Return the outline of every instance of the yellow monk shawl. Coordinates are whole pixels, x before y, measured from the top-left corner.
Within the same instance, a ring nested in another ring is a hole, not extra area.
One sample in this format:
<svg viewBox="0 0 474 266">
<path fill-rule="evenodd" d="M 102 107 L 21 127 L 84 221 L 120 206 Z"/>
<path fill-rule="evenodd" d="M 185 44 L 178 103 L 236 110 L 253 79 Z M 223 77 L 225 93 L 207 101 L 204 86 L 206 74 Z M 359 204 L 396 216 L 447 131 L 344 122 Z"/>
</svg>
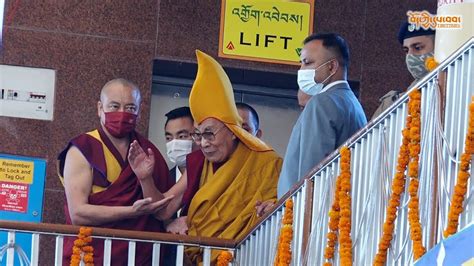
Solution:
<svg viewBox="0 0 474 266">
<path fill-rule="evenodd" d="M 196 52 L 198 64 L 198 72 L 190 94 L 189 103 L 192 115 L 195 122 L 199 124 L 208 118 L 214 118 L 219 120 L 225 124 L 233 133 L 241 141 L 250 149 L 256 151 L 268 151 L 273 149 L 268 145 L 242 128 L 242 120 L 238 113 L 235 103 L 232 86 L 228 77 L 219 63 L 207 54 L 197 50 Z"/>
<path fill-rule="evenodd" d="M 188 234 L 194 236 L 200 236 L 236 239 L 244 235 L 258 220 L 255 208 L 256 201 L 276 200 L 276 189 L 281 168 L 282 160 L 274 151 L 260 152 L 252 151 L 240 142 L 236 149 L 227 162 L 218 168 L 214 174 L 212 164 L 206 158 L 200 180 L 206 180 L 192 199 L 188 213 L 187 219 L 189 227 Z M 200 260 L 198 248 L 189 248 L 186 252 L 193 261 Z M 217 258 L 218 252 L 213 252 L 212 257 L 213 261 Z"/>
</svg>

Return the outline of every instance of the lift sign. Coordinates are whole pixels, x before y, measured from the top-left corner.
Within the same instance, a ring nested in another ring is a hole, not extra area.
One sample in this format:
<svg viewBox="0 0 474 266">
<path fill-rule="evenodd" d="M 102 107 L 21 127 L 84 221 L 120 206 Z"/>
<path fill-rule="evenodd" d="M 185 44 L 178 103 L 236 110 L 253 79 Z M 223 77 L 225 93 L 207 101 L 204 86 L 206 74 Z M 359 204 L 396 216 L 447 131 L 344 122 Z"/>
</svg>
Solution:
<svg viewBox="0 0 474 266">
<path fill-rule="evenodd" d="M 219 56 L 222 57 L 274 63 L 292 64 L 297 65 L 300 60 L 300 54 L 303 40 L 312 32 L 313 24 L 313 12 L 314 0 L 301 1 L 265 0 L 222 0 L 220 33 L 219 44 Z"/>
</svg>

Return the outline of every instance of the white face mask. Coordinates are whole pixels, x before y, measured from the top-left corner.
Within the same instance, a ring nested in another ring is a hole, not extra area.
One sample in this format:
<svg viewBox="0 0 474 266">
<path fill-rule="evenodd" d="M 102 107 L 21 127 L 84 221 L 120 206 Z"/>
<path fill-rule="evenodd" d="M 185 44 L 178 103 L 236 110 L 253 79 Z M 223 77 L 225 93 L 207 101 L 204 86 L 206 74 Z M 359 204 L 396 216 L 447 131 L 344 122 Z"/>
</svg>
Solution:
<svg viewBox="0 0 474 266">
<path fill-rule="evenodd" d="M 335 74 L 336 73 L 334 73 L 330 75 L 320 83 L 315 82 L 315 77 L 318 69 L 323 66 L 330 62 L 330 61 L 334 59 L 330 59 L 330 60 L 317 67 L 316 69 L 306 69 L 298 70 L 298 76 L 297 74 L 298 83 L 300 90 L 307 94 L 312 96 L 316 95 L 321 92 L 324 86 L 324 84 L 329 78 Z"/>
<path fill-rule="evenodd" d="M 181 167 L 186 165 L 186 155 L 190 153 L 191 154 L 193 141 L 191 140 L 185 140 L 173 139 L 173 140 L 167 143 L 166 144 L 167 151 L 167 155 L 170 161 L 174 164 L 176 164 L 176 166 Z"/>
</svg>

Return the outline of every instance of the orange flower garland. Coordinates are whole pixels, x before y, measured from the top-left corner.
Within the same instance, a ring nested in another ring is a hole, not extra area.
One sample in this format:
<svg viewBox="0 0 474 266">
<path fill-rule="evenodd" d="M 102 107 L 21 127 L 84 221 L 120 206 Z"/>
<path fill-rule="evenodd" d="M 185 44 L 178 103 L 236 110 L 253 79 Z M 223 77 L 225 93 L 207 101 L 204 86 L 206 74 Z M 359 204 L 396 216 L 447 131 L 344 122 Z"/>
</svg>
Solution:
<svg viewBox="0 0 474 266">
<path fill-rule="evenodd" d="M 339 253 L 341 265 L 352 265 L 352 242 L 350 234 L 351 232 L 351 198 L 350 194 L 351 188 L 350 177 L 351 179 L 350 166 L 351 158 L 350 149 L 345 146 L 340 149 L 341 159 L 340 167 L 341 173 L 337 178 L 333 204 L 329 213 L 329 231 L 327 235 L 327 245 L 325 249 L 325 257 L 327 261 L 324 265 L 327 266 L 332 265 L 330 260 L 334 258 L 335 245 L 338 238 L 338 231 L 340 236 L 339 239 Z"/>
<path fill-rule="evenodd" d="M 351 195 L 350 197 L 351 189 L 351 175 L 350 170 L 351 156 L 350 149 L 345 146 L 340 149 L 341 159 L 341 163 L 340 167 L 341 171 L 340 178 L 341 176 L 341 181 L 339 193 L 340 208 L 339 231 L 340 238 L 339 239 L 339 248 L 340 264 L 346 266 L 352 265 L 352 251 L 351 228 Z"/>
<path fill-rule="evenodd" d="M 334 194 L 334 200 L 330 211 L 329 212 L 329 231 L 327 235 L 327 245 L 325 249 L 325 257 L 328 262 L 325 262 L 324 266 L 328 266 L 332 265 L 329 260 L 333 259 L 334 255 L 335 247 L 338 237 L 337 232 L 338 234 L 339 221 L 340 217 L 339 192 L 341 188 L 341 175 L 336 178 L 336 188 Z"/>
<path fill-rule="evenodd" d="M 404 129 L 402 132 L 402 143 L 400 147 L 396 170 L 397 171 L 392 181 L 392 189 L 386 212 L 386 217 L 384 223 L 382 236 L 379 242 L 377 254 L 376 254 L 373 265 L 385 265 L 386 260 L 387 250 L 390 246 L 391 241 L 393 237 L 394 224 L 397 217 L 397 211 L 400 206 L 401 196 L 405 189 L 405 185 L 406 181 L 405 172 L 409 162 L 409 156 L 410 130 L 412 122 L 412 118 L 409 113 L 406 119 L 406 124 Z"/>
<path fill-rule="evenodd" d="M 232 261 L 233 257 L 232 253 L 228 251 L 222 251 L 219 255 L 217 259 L 217 266 L 228 266 L 228 264 Z"/>
<path fill-rule="evenodd" d="M 419 215 L 419 202 L 418 193 L 419 181 L 418 177 L 419 167 L 420 142 L 421 138 L 420 134 L 421 130 L 421 120 L 420 116 L 421 110 L 421 93 L 419 90 L 415 90 L 409 94 L 410 100 L 408 104 L 408 111 L 411 118 L 409 152 L 410 161 L 408 167 L 408 175 L 410 178 L 410 182 L 408 190 L 410 195 L 408 216 L 410 228 L 410 235 L 413 243 L 414 259 L 416 260 L 422 256 L 426 251 L 426 250 L 422 243 L 422 228 Z"/>
<path fill-rule="evenodd" d="M 435 69 L 439 64 L 434 58 L 435 57 L 429 57 L 425 59 L 425 66 L 427 70 L 431 72 L 431 71 Z"/>
<path fill-rule="evenodd" d="M 92 241 L 92 228 L 88 227 L 80 227 L 78 236 L 74 243 L 71 259 L 70 266 L 79 266 L 81 261 L 85 261 L 84 262 L 86 266 L 94 266 L 93 255 L 93 251 L 94 251 L 93 247 L 89 245 Z"/>
<path fill-rule="evenodd" d="M 283 217 L 282 226 L 280 233 L 277 252 L 275 259 L 274 266 L 286 266 L 290 265 L 291 261 L 292 252 L 291 251 L 291 243 L 293 236 L 293 227 L 292 229 L 293 221 L 293 199 L 288 199 L 285 204 L 285 212 Z"/>
<path fill-rule="evenodd" d="M 469 170 L 472 157 L 474 154 L 474 97 L 472 97 L 471 102 L 469 108 L 469 117 L 468 128 L 466 133 L 465 148 L 464 152 L 461 156 L 461 160 L 458 174 L 456 184 L 454 188 L 454 192 L 452 198 L 448 216 L 448 224 L 446 228 L 443 233 L 445 238 L 457 232 L 459 221 L 459 216 L 463 211 L 463 202 L 466 196 L 468 180 L 470 176 Z"/>
</svg>

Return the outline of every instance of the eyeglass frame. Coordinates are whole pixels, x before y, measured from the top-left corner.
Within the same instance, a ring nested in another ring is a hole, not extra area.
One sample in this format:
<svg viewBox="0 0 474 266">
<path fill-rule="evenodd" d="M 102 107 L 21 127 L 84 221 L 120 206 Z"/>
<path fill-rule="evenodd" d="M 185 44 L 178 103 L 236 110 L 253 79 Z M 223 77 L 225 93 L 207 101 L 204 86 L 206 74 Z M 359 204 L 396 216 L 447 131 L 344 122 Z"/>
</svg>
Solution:
<svg viewBox="0 0 474 266">
<path fill-rule="evenodd" d="M 196 132 L 197 130 L 193 131 L 195 132 L 190 133 L 191 137 L 194 141 L 195 142 L 201 142 L 203 138 L 204 139 L 209 142 L 211 142 L 215 141 L 215 138 L 217 134 L 221 131 L 221 129 L 226 127 L 225 125 L 221 127 L 213 132 L 211 131 L 200 132 Z M 200 135 L 199 136 L 199 137 L 196 136 Z"/>
</svg>

